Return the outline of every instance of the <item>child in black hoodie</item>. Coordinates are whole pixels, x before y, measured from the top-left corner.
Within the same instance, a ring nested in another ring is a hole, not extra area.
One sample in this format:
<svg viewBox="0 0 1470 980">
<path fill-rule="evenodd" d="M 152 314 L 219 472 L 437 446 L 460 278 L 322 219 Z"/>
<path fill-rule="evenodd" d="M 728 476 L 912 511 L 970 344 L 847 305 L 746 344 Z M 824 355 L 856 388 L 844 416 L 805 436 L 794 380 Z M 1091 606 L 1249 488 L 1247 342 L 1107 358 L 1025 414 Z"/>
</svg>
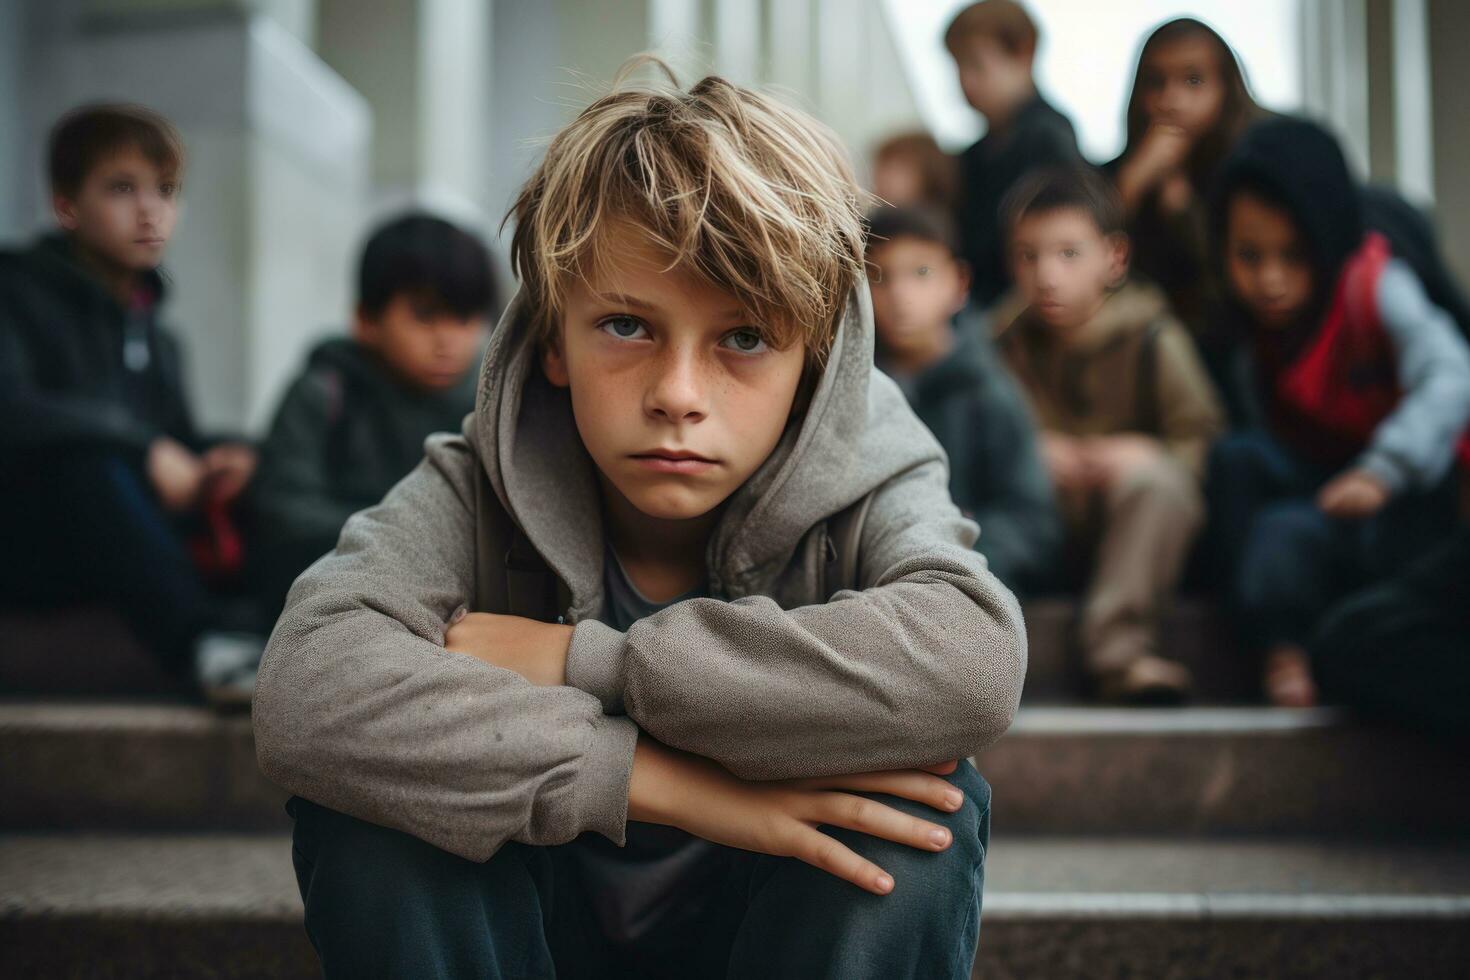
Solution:
<svg viewBox="0 0 1470 980">
<path fill-rule="evenodd" d="M 1235 320 L 1239 327 L 1258 418 L 1253 430 L 1238 433 L 1217 444 L 1212 469 L 1213 514 L 1229 593 L 1245 640 L 1252 651 L 1264 655 L 1266 693 L 1277 704 L 1304 706 L 1317 700 L 1304 646 L 1325 609 L 1349 590 L 1382 579 L 1449 533 L 1455 524 L 1455 457 L 1470 421 L 1470 351 L 1450 315 L 1430 301 L 1420 280 L 1378 232 L 1365 232 L 1360 198 L 1335 139 L 1312 123 L 1278 118 L 1250 129 L 1225 165 L 1213 216 Z"/>
<path fill-rule="evenodd" d="M 179 345 L 158 320 L 167 285 L 159 266 L 177 218 L 184 149 L 170 122 L 141 106 L 100 104 L 81 107 L 63 117 L 51 131 L 48 165 L 57 230 L 23 251 L 0 253 L 0 525 L 6 560 L 0 563 L 0 593 L 6 602 L 27 608 L 80 603 L 112 605 L 167 668 L 187 675 L 206 631 L 256 626 L 240 603 L 215 594 L 205 577 L 212 571 L 220 581 L 235 570 L 241 555 L 230 512 L 255 463 L 254 451 L 242 443 L 205 439 L 197 430 L 185 391 Z"/>
<path fill-rule="evenodd" d="M 304 371 L 286 392 L 261 451 L 261 465 L 249 493 L 256 519 L 255 569 L 264 602 L 273 617 L 278 615 L 292 581 L 313 561 L 333 548 L 343 525 L 353 513 L 376 503 L 422 459 L 424 441 L 432 432 L 456 431 L 475 404 L 474 372 L 486 332 L 485 321 L 497 303 L 488 253 L 477 237 L 441 219 L 411 213 L 379 227 L 365 245 L 358 276 L 358 303 L 352 336 L 325 339 L 311 353 Z"/>
</svg>

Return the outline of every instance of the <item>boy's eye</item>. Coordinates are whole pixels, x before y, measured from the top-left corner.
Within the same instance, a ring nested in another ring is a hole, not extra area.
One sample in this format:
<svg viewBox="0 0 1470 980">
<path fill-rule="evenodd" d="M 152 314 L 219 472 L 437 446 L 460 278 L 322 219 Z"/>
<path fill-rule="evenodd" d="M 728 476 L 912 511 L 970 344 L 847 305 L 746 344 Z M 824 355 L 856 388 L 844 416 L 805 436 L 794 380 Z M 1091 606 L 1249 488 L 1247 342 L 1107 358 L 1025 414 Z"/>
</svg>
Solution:
<svg viewBox="0 0 1470 980">
<path fill-rule="evenodd" d="M 116 181 L 111 184 L 110 190 L 116 193 L 126 193 L 132 191 L 132 183 L 125 181 Z"/>
<path fill-rule="evenodd" d="M 1080 253 L 1078 249 L 1072 248 L 1063 248 L 1062 253 L 1063 257 L 1070 259 L 1078 257 Z"/>
<path fill-rule="evenodd" d="M 643 331 L 646 335 L 646 330 L 641 322 L 633 318 L 624 316 L 617 316 L 606 319 L 599 325 L 599 329 L 619 339 L 627 340 L 640 339 L 639 331 Z"/>
<path fill-rule="evenodd" d="M 165 197 L 172 197 L 177 191 L 177 184 L 165 182 L 159 186 L 159 193 Z"/>
<path fill-rule="evenodd" d="M 922 278 L 930 276 L 931 268 L 927 266 L 921 266 L 916 269 L 916 275 Z"/>
<path fill-rule="evenodd" d="M 1242 248 L 1237 251 L 1237 258 L 1241 261 L 1247 264 L 1254 264 L 1259 261 L 1260 255 L 1257 250 L 1248 248 Z"/>
<path fill-rule="evenodd" d="M 1197 86 L 1203 84 L 1204 78 L 1198 74 L 1191 74 L 1186 77 L 1186 84 L 1193 86 Z"/>
<path fill-rule="evenodd" d="M 762 353 L 769 347 L 760 333 L 753 329 L 746 328 L 735 331 L 727 335 L 720 343 L 740 352 L 748 354 Z"/>
</svg>

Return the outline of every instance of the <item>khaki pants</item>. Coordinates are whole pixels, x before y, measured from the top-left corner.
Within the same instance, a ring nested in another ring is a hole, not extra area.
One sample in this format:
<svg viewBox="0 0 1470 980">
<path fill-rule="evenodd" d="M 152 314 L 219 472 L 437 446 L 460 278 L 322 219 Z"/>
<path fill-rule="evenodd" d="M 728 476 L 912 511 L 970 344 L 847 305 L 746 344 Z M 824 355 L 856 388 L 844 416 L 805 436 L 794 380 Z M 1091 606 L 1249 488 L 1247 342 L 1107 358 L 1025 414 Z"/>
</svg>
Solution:
<svg viewBox="0 0 1470 980">
<path fill-rule="evenodd" d="M 1082 614 L 1081 638 L 1086 666 L 1094 675 L 1118 671 L 1140 656 L 1157 654 L 1159 616 L 1176 588 L 1190 546 L 1205 520 L 1203 497 L 1195 478 L 1172 457 L 1165 456 L 1130 473 L 1107 490 L 1080 495 L 1063 495 L 1063 508 L 1069 530 L 1069 550 L 1091 566 Z"/>
</svg>

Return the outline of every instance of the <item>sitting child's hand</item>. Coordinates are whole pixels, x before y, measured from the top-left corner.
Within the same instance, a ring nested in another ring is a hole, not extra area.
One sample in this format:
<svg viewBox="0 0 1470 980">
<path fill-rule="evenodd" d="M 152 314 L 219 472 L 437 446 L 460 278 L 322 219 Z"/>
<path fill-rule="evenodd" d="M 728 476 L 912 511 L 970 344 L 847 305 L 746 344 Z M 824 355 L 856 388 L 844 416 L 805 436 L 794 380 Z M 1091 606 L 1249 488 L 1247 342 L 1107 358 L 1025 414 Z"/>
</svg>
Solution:
<svg viewBox="0 0 1470 980">
<path fill-rule="evenodd" d="M 1084 447 L 1084 454 L 1092 484 L 1099 489 L 1106 489 L 1130 473 L 1155 463 L 1163 454 L 1164 450 L 1160 441 L 1154 437 L 1135 433 L 1119 433 L 1093 438 Z"/>
<path fill-rule="evenodd" d="M 1388 489 L 1377 476 L 1365 469 L 1352 469 L 1336 476 L 1321 488 L 1317 496 L 1317 505 L 1321 511 L 1329 516 L 1342 519 L 1363 519 L 1377 512 L 1388 502 L 1390 495 Z"/>
<path fill-rule="evenodd" d="M 1072 490 L 1085 487 L 1088 482 L 1088 467 L 1082 452 L 1079 440 L 1073 437 L 1052 432 L 1042 432 L 1040 439 L 1040 450 L 1043 462 L 1055 486 L 1062 490 Z"/>
<path fill-rule="evenodd" d="M 566 664 L 573 628 L 569 625 L 546 623 L 522 617 L 481 613 L 465 613 L 461 608 L 450 620 L 445 629 L 445 650 L 475 657 L 495 666 L 512 670 L 539 686 L 560 686 L 566 683 Z"/>
</svg>

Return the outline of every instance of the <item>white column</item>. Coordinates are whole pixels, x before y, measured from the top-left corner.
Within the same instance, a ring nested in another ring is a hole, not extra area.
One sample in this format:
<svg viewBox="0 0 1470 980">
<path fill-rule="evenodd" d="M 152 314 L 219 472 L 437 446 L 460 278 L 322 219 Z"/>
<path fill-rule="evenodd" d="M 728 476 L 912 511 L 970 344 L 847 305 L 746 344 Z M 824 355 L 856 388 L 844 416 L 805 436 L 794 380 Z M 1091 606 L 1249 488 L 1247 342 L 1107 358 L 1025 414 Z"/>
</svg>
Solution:
<svg viewBox="0 0 1470 980">
<path fill-rule="evenodd" d="M 1344 151 L 1360 178 L 1369 174 L 1369 126 L 1367 24 L 1366 0 L 1301 0 L 1303 23 L 1303 88 L 1305 108 L 1332 127 L 1343 142 Z"/>
<path fill-rule="evenodd" d="M 1397 184 L 1400 193 L 1423 207 L 1434 202 L 1434 151 L 1428 13 L 1426 0 L 1392 0 L 1394 140 Z"/>
</svg>

